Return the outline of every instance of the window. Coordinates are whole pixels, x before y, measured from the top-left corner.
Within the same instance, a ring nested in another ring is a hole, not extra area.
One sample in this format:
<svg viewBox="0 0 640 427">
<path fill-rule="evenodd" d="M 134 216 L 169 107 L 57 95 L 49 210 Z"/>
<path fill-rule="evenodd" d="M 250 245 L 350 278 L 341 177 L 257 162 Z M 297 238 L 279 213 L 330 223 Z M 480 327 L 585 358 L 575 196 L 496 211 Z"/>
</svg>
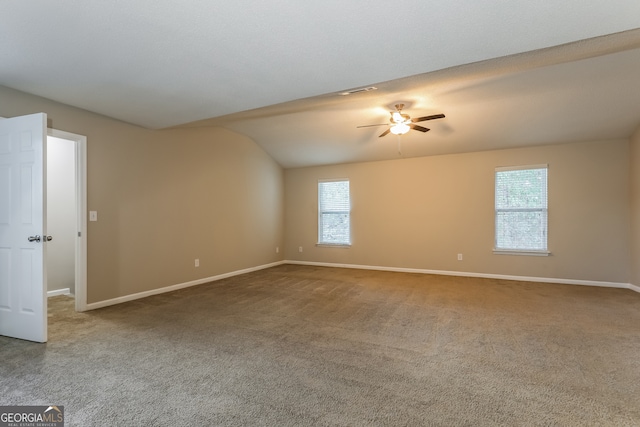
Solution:
<svg viewBox="0 0 640 427">
<path fill-rule="evenodd" d="M 318 244 L 339 245 L 350 245 L 350 205 L 349 180 L 340 180 L 338 181 L 320 181 L 318 184 Z"/>
<path fill-rule="evenodd" d="M 547 165 L 537 165 L 535 166 L 496 168 L 495 175 L 495 247 L 494 252 L 548 255 L 547 246 L 547 219 L 548 215 L 547 196 Z"/>
</svg>

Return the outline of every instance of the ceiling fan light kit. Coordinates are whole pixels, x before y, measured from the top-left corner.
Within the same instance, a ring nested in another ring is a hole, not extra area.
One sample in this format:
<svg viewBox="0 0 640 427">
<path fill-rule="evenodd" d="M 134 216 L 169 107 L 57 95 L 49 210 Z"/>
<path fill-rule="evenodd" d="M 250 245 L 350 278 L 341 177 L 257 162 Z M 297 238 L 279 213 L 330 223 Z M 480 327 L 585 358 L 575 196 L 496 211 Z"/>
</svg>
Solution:
<svg viewBox="0 0 640 427">
<path fill-rule="evenodd" d="M 403 114 L 402 110 L 405 104 L 399 103 L 395 105 L 396 111 L 390 112 L 390 116 L 389 124 L 382 124 L 358 126 L 358 128 L 376 126 L 389 126 L 389 128 L 378 137 L 383 137 L 390 133 L 397 135 L 404 135 L 412 129 L 425 133 L 431 129 L 414 124 L 414 123 L 430 120 L 444 118 L 445 114 L 438 114 L 411 119 L 408 114 Z"/>
<path fill-rule="evenodd" d="M 392 126 L 391 125 L 390 131 L 392 134 L 399 135 L 403 135 L 407 133 L 411 129 L 407 124 L 403 123 L 399 123 Z"/>
</svg>

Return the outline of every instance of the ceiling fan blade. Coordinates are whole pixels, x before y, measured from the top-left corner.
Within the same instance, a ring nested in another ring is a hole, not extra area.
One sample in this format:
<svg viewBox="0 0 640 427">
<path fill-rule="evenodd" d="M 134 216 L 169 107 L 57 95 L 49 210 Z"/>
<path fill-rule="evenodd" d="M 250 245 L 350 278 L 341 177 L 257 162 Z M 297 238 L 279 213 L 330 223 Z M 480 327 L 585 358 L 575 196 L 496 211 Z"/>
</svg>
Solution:
<svg viewBox="0 0 640 427">
<path fill-rule="evenodd" d="M 417 125 L 413 124 L 409 124 L 409 127 L 412 129 L 422 132 L 426 132 L 430 130 L 431 129 L 427 128 Z"/>
<path fill-rule="evenodd" d="M 357 126 L 357 128 L 376 127 L 374 126 L 387 126 L 390 124 L 386 123 L 384 124 L 379 124 L 365 125 Z"/>
<path fill-rule="evenodd" d="M 379 136 L 379 137 L 383 137 L 390 133 L 390 129 L 388 129 L 380 135 Z"/>
<path fill-rule="evenodd" d="M 416 118 L 411 120 L 414 123 L 419 122 L 436 119 L 444 118 L 446 116 L 443 114 L 435 114 L 437 115 L 433 115 Z"/>
</svg>

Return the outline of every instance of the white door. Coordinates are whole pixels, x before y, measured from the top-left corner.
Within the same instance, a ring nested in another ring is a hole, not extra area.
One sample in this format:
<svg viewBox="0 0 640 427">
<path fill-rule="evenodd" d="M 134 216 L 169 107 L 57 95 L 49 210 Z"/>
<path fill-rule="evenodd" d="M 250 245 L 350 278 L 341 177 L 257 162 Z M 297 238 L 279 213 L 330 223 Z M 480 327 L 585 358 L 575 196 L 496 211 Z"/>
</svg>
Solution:
<svg viewBox="0 0 640 427">
<path fill-rule="evenodd" d="M 46 195 L 44 163 L 46 156 L 46 131 L 47 115 L 42 113 L 0 120 L 0 334 L 37 342 L 47 342 L 47 334 L 46 275 L 44 269 L 46 233 Z"/>
</svg>

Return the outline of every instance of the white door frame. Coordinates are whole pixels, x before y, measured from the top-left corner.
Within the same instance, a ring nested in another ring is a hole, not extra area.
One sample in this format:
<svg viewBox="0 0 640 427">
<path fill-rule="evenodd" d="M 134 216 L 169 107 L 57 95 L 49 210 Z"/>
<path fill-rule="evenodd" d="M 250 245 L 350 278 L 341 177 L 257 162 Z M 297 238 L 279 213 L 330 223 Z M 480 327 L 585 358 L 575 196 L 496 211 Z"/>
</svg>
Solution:
<svg viewBox="0 0 640 427">
<path fill-rule="evenodd" d="M 87 303 L 87 166 L 87 140 L 86 136 L 76 134 L 55 129 L 47 128 L 47 135 L 75 142 L 75 173 L 77 221 L 77 233 L 75 255 L 75 307 L 76 311 L 86 311 Z"/>
</svg>

